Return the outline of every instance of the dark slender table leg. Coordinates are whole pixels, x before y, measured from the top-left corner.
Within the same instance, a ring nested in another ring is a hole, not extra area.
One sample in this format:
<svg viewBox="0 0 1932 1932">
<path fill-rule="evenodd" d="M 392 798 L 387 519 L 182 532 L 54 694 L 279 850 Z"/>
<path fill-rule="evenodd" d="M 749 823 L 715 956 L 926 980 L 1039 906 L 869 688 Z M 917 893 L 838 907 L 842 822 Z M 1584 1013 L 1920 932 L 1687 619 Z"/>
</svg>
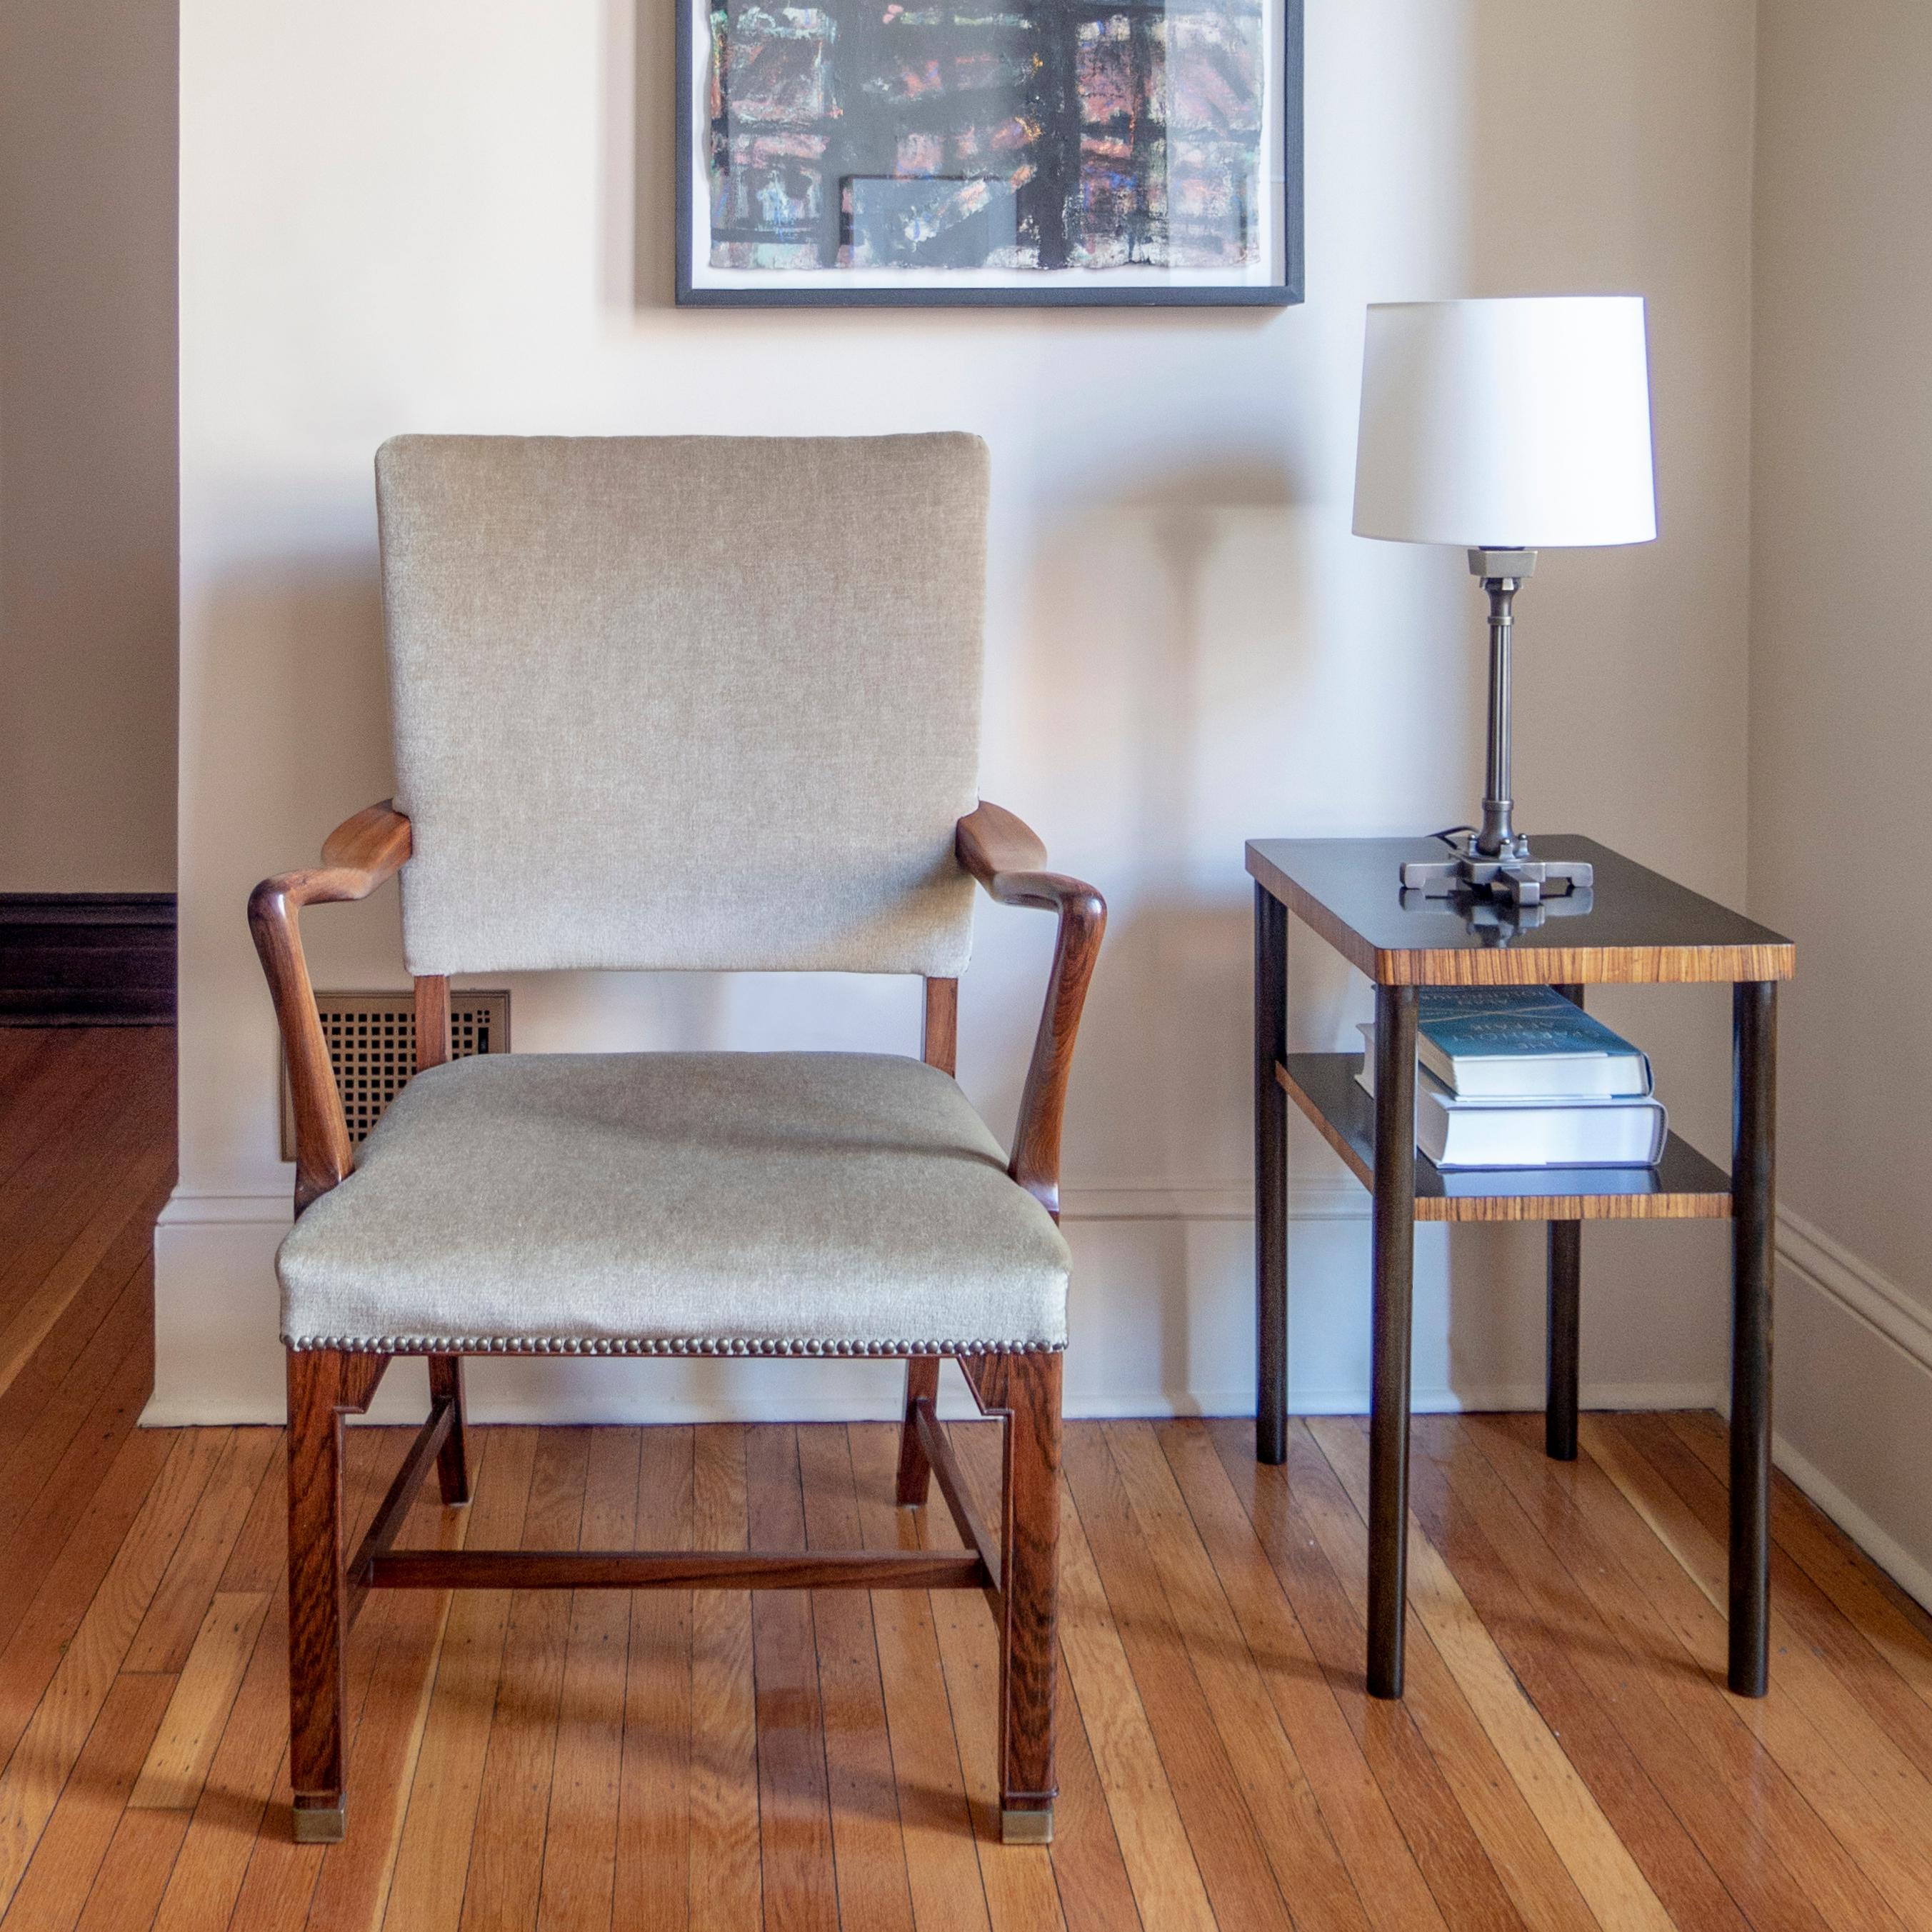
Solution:
<svg viewBox="0 0 1932 1932">
<path fill-rule="evenodd" d="M 1412 1318 L 1415 1146 L 1414 1122 L 1418 1002 L 1414 988 L 1378 987 L 1376 998 L 1376 1127 L 1372 1226 L 1372 1316 L 1367 1684 L 1372 1696 L 1394 1699 L 1402 1695 Z"/>
<path fill-rule="evenodd" d="M 1738 1695 L 1762 1696 L 1768 1689 L 1772 1336 L 1772 1254 L 1774 1178 L 1776 984 L 1766 982 L 1738 983 L 1734 988 L 1734 1134 L 1732 1169 L 1733 1306 L 1730 1439 L 1729 1684 Z"/>
<path fill-rule="evenodd" d="M 1287 1422 L 1287 1217 L 1286 1138 L 1287 1097 L 1276 1077 L 1276 1066 L 1286 1053 L 1286 908 L 1258 884 L 1255 889 L 1255 1048 L 1256 1219 L 1258 1366 L 1256 1456 L 1260 1462 L 1280 1465 L 1286 1459 Z"/>
<path fill-rule="evenodd" d="M 1551 1459 L 1568 1461 L 1577 1458 L 1580 1336 L 1580 1250 L 1582 1223 L 1574 1220 L 1552 1221 L 1548 1224 L 1546 1454 Z"/>
<path fill-rule="evenodd" d="M 1547 1287 L 1546 1454 L 1552 1460 L 1573 1460 L 1577 1459 L 1580 1337 L 1580 1222 L 1551 1221 L 1547 1230 Z M 1566 984 L 1556 988 L 1580 1008 L 1585 1003 L 1581 985 Z"/>
</svg>

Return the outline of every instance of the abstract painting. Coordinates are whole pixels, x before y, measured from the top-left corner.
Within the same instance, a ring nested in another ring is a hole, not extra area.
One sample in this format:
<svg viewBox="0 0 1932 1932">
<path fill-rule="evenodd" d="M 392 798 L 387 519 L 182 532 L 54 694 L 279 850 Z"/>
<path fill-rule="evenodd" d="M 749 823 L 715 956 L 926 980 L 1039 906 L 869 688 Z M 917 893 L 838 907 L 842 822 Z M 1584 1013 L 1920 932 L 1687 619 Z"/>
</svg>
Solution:
<svg viewBox="0 0 1932 1932">
<path fill-rule="evenodd" d="M 680 0 L 678 299 L 695 303 L 1275 303 L 1300 298 L 1300 0 Z"/>
</svg>

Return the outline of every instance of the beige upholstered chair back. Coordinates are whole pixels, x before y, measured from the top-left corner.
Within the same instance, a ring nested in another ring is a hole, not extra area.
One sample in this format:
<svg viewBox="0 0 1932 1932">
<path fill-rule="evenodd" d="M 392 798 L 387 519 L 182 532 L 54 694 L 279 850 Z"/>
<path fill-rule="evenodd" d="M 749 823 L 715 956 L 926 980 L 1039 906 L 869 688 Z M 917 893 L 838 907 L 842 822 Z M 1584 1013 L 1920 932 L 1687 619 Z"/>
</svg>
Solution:
<svg viewBox="0 0 1932 1932">
<path fill-rule="evenodd" d="M 403 874 L 406 955 L 416 974 L 554 968 L 817 969 L 953 975 L 969 952 L 972 886 L 953 858 L 954 823 L 976 805 L 988 460 L 977 438 L 936 434 L 856 439 L 398 437 L 376 460 L 398 805 L 414 822 L 414 853 Z"/>
</svg>

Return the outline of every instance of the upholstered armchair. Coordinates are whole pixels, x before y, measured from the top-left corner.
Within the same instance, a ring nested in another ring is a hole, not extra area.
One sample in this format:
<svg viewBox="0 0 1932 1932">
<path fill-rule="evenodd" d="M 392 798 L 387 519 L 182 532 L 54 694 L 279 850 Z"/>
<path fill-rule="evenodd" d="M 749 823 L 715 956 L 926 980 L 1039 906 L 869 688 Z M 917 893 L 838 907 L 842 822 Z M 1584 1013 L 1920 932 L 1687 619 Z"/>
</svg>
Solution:
<svg viewBox="0 0 1932 1932">
<path fill-rule="evenodd" d="M 278 1257 L 289 1378 L 291 1764 L 298 1840 L 344 1835 L 344 1646 L 371 1588 L 978 1588 L 1000 1631 L 1002 1834 L 1037 1844 L 1052 1834 L 1058 1480 L 1069 1254 L 1057 1226 L 1061 1117 L 1075 1037 L 1106 914 L 1093 888 L 1051 872 L 1032 832 L 976 794 L 987 457 L 974 438 L 932 435 L 854 440 L 400 438 L 376 461 L 398 790 L 331 835 L 318 867 L 264 880 L 249 908 L 287 1055 L 296 1131 L 296 1222 Z M 396 1549 L 400 1522 L 432 1465 L 446 1504 L 467 1501 L 462 1358 L 554 1355 L 896 1357 L 908 1361 L 898 1500 L 920 1504 L 936 1473 L 963 1550 L 552 1552 Z M 844 970 L 924 979 L 923 1058 L 834 1052 L 573 1054 L 448 1058 L 449 976 L 542 969 Z M 364 897 L 398 872 L 416 1012 L 417 1071 L 352 1160 L 297 924 L 304 906 Z M 1004 1150 L 953 1081 L 958 976 L 968 962 L 976 884 L 999 902 L 1054 913 L 1059 937 L 1012 1148 Z M 342 1428 L 401 1355 L 428 1358 L 431 1412 L 357 1549 L 344 1552 Z M 956 1357 L 982 1411 L 1005 1420 L 1000 1515 L 983 1528 L 934 1416 L 940 1360 Z"/>
</svg>

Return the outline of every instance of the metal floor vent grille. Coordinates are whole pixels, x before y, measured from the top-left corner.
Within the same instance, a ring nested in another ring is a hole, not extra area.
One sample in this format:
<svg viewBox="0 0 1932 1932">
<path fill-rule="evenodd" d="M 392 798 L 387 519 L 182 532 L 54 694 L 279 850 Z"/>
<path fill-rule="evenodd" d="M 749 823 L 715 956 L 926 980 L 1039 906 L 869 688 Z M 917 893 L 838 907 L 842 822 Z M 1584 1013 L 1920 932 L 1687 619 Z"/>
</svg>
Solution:
<svg viewBox="0 0 1932 1932">
<path fill-rule="evenodd" d="M 416 1060 L 413 993 L 317 992 L 316 1002 L 352 1146 L 362 1142 L 412 1073 Z M 452 991 L 450 996 L 452 1058 L 509 1051 L 509 997 L 508 992 Z M 281 1076 L 281 1158 L 296 1159 L 292 1111 L 284 1060 Z"/>
</svg>

